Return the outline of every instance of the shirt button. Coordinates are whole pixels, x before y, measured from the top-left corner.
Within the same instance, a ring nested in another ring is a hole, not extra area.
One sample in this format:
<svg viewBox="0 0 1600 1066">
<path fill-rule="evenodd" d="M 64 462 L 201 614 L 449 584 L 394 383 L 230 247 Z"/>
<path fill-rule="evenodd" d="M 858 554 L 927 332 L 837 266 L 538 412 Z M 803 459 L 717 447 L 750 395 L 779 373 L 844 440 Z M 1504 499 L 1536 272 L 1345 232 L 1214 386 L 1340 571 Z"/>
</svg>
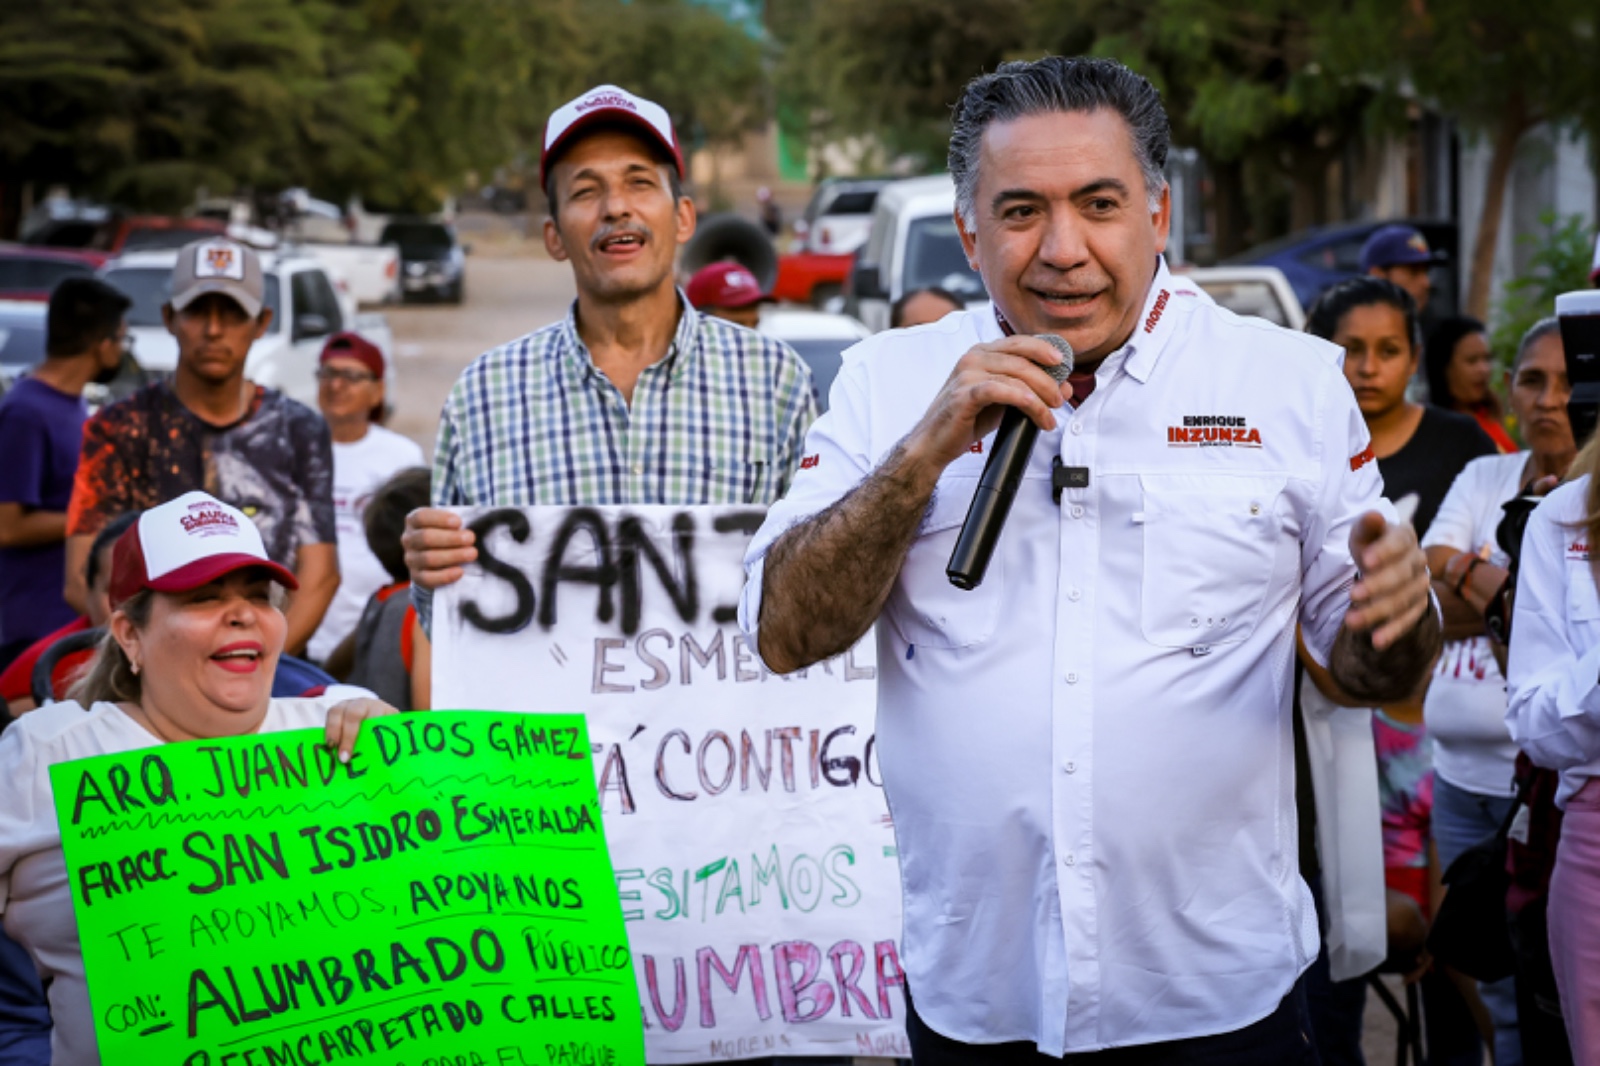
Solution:
<svg viewBox="0 0 1600 1066">
<path fill-rule="evenodd" d="M 1068 684 L 1076 684 L 1078 680 L 1078 675 L 1074 672 L 1070 672 L 1065 675 L 1065 679 Z"/>
<path fill-rule="evenodd" d="M 1081 421 L 1075 421 L 1071 423 L 1071 432 L 1075 435 L 1081 435 L 1083 428 Z"/>
<path fill-rule="evenodd" d="M 642 464 L 636 463 L 632 465 L 632 472 L 636 475 L 642 474 L 643 470 Z"/>
<path fill-rule="evenodd" d="M 1075 856 L 1069 852 L 1062 860 L 1063 864 L 1070 867 L 1075 865 Z"/>
<path fill-rule="evenodd" d="M 1075 587 L 1069 590 L 1068 595 L 1069 600 L 1076 602 L 1080 600 L 1082 596 L 1081 591 Z"/>
<path fill-rule="evenodd" d="M 1192 617 L 1190 623 L 1192 627 L 1198 627 L 1200 624 L 1198 617 Z"/>
<path fill-rule="evenodd" d="M 1069 774 L 1075 773 L 1076 766 L 1074 761 L 1069 761 L 1064 764 L 1064 771 Z"/>
<path fill-rule="evenodd" d="M 1084 508 L 1080 505 L 1073 505 L 1070 513 L 1073 518 L 1081 518 L 1084 513 Z"/>
</svg>

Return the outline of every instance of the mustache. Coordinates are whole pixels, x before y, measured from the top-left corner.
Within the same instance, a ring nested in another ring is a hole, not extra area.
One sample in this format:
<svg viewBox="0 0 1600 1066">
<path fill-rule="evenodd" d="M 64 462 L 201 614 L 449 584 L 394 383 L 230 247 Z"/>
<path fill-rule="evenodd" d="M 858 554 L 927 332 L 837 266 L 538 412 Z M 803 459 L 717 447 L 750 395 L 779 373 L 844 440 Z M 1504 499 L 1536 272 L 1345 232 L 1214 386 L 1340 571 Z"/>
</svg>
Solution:
<svg viewBox="0 0 1600 1066">
<path fill-rule="evenodd" d="M 641 223 L 630 221 L 616 224 L 609 224 L 602 227 L 591 240 L 591 249 L 598 250 L 603 242 L 614 237 L 625 235 L 637 236 L 647 242 L 653 237 L 653 233 L 649 227 Z"/>
</svg>

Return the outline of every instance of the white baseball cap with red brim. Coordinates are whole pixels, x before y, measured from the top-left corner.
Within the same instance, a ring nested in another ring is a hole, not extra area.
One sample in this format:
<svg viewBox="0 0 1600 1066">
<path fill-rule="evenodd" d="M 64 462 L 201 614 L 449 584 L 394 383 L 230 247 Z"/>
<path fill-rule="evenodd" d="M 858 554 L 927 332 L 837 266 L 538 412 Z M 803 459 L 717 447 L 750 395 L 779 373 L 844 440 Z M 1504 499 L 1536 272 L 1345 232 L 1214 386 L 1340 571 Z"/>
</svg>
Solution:
<svg viewBox="0 0 1600 1066">
<path fill-rule="evenodd" d="M 554 111 L 546 123 L 540 160 L 540 185 L 546 185 L 549 163 L 558 151 L 584 129 L 599 125 L 632 125 L 667 152 L 681 179 L 684 173 L 684 161 L 670 117 L 660 105 L 612 85 L 601 85 L 585 92 Z"/>
<path fill-rule="evenodd" d="M 242 568 L 261 567 L 276 581 L 291 590 L 299 588 L 293 572 L 268 558 L 259 530 L 245 514 L 203 492 L 194 491 L 146 511 L 117 541 L 113 550 L 109 597 L 113 609 L 142 590 L 170 593 L 190 591 Z"/>
</svg>

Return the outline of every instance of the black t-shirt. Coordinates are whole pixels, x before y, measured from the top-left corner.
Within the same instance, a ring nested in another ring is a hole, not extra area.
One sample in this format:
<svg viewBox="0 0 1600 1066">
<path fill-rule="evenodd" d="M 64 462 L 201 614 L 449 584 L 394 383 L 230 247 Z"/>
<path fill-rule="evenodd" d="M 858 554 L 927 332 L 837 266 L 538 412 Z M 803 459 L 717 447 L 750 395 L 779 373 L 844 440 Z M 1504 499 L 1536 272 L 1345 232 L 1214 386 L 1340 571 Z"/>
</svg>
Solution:
<svg viewBox="0 0 1600 1066">
<path fill-rule="evenodd" d="M 1377 460 L 1386 498 L 1393 502 L 1411 494 L 1418 495 L 1418 504 L 1413 521 L 1419 539 L 1424 535 L 1454 480 L 1469 461 L 1480 456 L 1495 454 L 1498 448 L 1472 417 L 1429 405 L 1424 407 L 1421 421 L 1411 438 L 1392 456 Z"/>
</svg>

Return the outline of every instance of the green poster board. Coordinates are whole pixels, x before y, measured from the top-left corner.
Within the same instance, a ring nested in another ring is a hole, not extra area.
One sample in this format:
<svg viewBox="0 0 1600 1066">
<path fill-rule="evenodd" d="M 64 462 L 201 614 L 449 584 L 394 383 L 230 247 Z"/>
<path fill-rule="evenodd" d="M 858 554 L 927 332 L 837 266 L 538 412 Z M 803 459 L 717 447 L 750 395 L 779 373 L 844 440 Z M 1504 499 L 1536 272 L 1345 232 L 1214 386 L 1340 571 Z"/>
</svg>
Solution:
<svg viewBox="0 0 1600 1066">
<path fill-rule="evenodd" d="M 102 1060 L 109 1066 L 299 1066 L 348 1061 L 379 1066 L 486 1063 L 495 1066 L 601 1066 L 644 1063 L 642 1020 L 622 914 L 601 824 L 587 731 L 583 716 L 437 712 L 367 721 L 348 766 L 311 730 L 177 744 L 53 766 L 51 773 Z"/>
</svg>

